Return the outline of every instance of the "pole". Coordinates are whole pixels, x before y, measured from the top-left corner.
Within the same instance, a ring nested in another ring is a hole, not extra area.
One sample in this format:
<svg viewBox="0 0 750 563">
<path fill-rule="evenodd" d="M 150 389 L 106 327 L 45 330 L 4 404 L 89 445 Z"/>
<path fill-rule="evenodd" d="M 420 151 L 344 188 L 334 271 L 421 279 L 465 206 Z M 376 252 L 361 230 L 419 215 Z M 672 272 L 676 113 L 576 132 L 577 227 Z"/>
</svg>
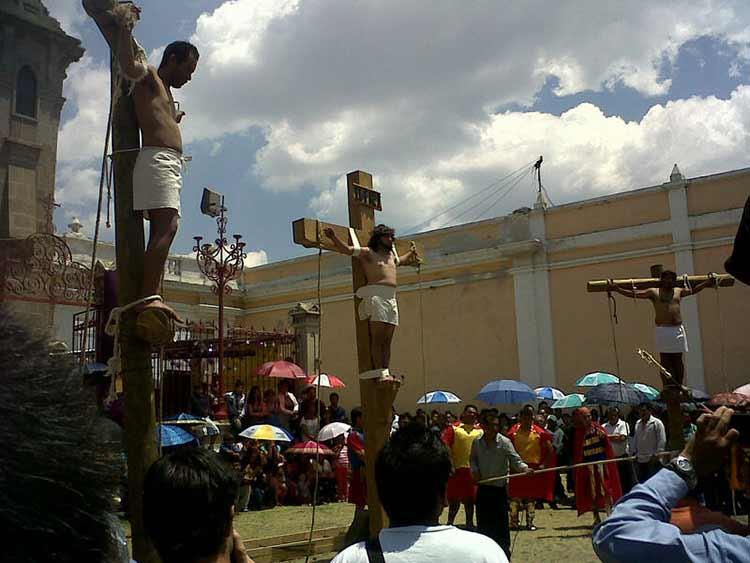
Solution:
<svg viewBox="0 0 750 563">
<path fill-rule="evenodd" d="M 153 377 L 151 362 L 151 348 L 136 336 L 136 315 L 128 311 L 123 317 L 120 332 L 122 356 L 122 372 L 125 395 L 126 443 L 128 470 L 129 506 L 132 535 L 133 558 L 141 563 L 157 563 L 159 558 L 143 527 L 142 508 L 143 479 L 146 471 L 158 457 Z M 133 210 L 133 172 L 140 142 L 133 98 L 124 91 L 114 108 L 112 129 L 114 160 L 116 259 L 118 280 L 118 302 L 121 307 L 142 297 L 145 245 L 142 214 Z"/>
</svg>

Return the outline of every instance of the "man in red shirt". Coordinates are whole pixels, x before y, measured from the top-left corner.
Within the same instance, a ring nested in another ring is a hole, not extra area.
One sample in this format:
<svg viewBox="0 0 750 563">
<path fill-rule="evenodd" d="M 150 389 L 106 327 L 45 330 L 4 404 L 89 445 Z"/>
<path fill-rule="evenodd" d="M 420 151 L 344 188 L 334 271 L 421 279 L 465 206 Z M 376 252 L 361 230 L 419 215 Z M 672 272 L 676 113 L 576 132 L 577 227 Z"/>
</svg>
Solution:
<svg viewBox="0 0 750 563">
<path fill-rule="evenodd" d="M 473 405 L 467 405 L 464 410 L 460 422 L 455 423 L 444 430 L 441 437 L 450 450 L 454 471 L 448 482 L 447 489 L 447 496 L 449 504 L 448 524 L 453 525 L 461 503 L 464 505 L 466 516 L 466 529 L 474 529 L 474 505 L 476 493 L 476 487 L 471 472 L 470 456 L 473 442 L 482 436 L 483 432 L 477 422 L 478 408 Z"/>
</svg>

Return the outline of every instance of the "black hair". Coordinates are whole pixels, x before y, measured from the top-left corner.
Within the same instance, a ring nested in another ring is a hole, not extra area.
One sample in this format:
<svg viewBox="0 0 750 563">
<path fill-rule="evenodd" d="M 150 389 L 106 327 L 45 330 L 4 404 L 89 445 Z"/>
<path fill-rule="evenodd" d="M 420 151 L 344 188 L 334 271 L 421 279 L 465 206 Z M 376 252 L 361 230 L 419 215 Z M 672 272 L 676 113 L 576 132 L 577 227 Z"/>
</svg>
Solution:
<svg viewBox="0 0 750 563">
<path fill-rule="evenodd" d="M 664 278 L 665 276 L 669 276 L 675 278 L 676 281 L 677 277 L 677 276 L 676 272 L 666 269 L 668 270 L 663 270 L 660 275 L 660 278 Z"/>
<path fill-rule="evenodd" d="M 468 404 L 464 407 L 463 412 L 464 413 L 466 413 L 467 410 L 471 408 L 473 408 L 478 414 L 479 410 L 478 407 L 476 405 L 472 404 Z"/>
<path fill-rule="evenodd" d="M 121 431 L 115 423 L 99 415 L 92 387 L 83 387 L 74 362 L 64 356 L 49 354 L 47 335 L 29 332 L 4 309 L 0 308 L 0 365 L 4 366 L 0 390 L 0 432 L 6 445 L 0 452 L 0 528 L 10 541 L 4 542 L 2 560 L 11 563 L 38 561 L 52 561 L 64 563 L 114 561 L 119 559 L 118 546 L 115 535 L 118 526 L 112 498 L 119 493 L 120 477 L 123 473 Z"/>
<path fill-rule="evenodd" d="M 351 415 L 351 419 L 352 425 L 356 425 L 357 423 L 357 419 L 363 416 L 363 411 L 359 408 L 354 408 L 353 410 L 352 408 L 350 415 Z"/>
<path fill-rule="evenodd" d="M 639 409 L 644 407 L 650 411 L 648 412 L 652 412 L 653 410 L 653 409 L 651 404 L 647 402 L 642 402 L 644 403 L 639 404 Z"/>
<path fill-rule="evenodd" d="M 335 396 L 336 398 L 340 398 L 339 394 L 337 392 L 333 392 L 329 394 L 329 399 L 333 398 Z"/>
<path fill-rule="evenodd" d="M 423 426 L 414 422 L 395 432 L 386 443 L 378 454 L 375 464 L 375 477 L 378 493 L 384 509 L 393 524 L 401 526 L 423 524 L 438 517 L 452 468 L 450 453 L 438 436 Z"/>
<path fill-rule="evenodd" d="M 176 62 L 177 64 L 181 64 L 186 61 L 191 53 L 197 62 L 200 56 L 197 46 L 185 41 L 176 41 L 171 43 L 165 48 L 160 65 L 160 67 L 168 63 L 171 56 L 175 54 Z"/>
<path fill-rule="evenodd" d="M 145 530 L 152 540 L 163 563 L 181 563 L 199 560 L 218 554 L 224 549 L 232 527 L 232 509 L 238 493 L 239 483 L 236 474 L 212 451 L 200 448 L 189 448 L 175 451 L 157 460 L 148 470 L 144 478 L 143 493 L 143 514 Z"/>
<path fill-rule="evenodd" d="M 519 414 L 520 415 L 526 415 L 533 416 L 534 414 L 534 409 L 532 405 L 528 404 L 527 404 L 522 407 L 522 408 Z"/>
<path fill-rule="evenodd" d="M 394 229 L 383 224 L 378 224 L 373 230 L 370 238 L 368 242 L 367 246 L 374 251 L 378 251 L 380 246 L 380 239 L 386 236 L 390 236 L 395 239 L 395 231 Z"/>
</svg>

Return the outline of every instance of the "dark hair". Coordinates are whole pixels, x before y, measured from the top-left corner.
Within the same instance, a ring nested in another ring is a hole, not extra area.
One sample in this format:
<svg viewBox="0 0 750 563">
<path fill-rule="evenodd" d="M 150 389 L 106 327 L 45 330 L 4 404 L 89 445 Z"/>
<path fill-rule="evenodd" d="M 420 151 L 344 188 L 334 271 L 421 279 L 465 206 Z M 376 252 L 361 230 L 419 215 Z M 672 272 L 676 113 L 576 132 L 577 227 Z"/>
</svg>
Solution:
<svg viewBox="0 0 750 563">
<path fill-rule="evenodd" d="M 642 402 L 644 403 L 639 404 L 639 409 L 641 408 L 645 408 L 651 412 L 653 411 L 652 405 L 651 404 L 647 402 Z"/>
<path fill-rule="evenodd" d="M 362 417 L 363 413 L 363 411 L 359 408 L 355 408 L 351 410 L 351 419 L 352 425 L 356 424 L 358 418 Z"/>
<path fill-rule="evenodd" d="M 378 454 L 375 464 L 375 477 L 378 493 L 385 511 L 394 525 L 418 524 L 437 517 L 442 507 L 441 500 L 445 495 L 447 484 L 452 468 L 450 453 L 438 436 L 418 423 L 411 423 L 393 434 Z"/>
<path fill-rule="evenodd" d="M 329 394 L 329 400 L 335 396 L 337 399 L 340 398 L 339 394 L 337 392 L 333 392 Z"/>
<path fill-rule="evenodd" d="M 120 528 L 115 516 L 112 498 L 118 493 L 119 477 L 124 471 L 121 461 L 122 446 L 116 435 L 121 432 L 114 422 L 98 415 L 93 388 L 82 386 L 75 364 L 64 356 L 48 354 L 48 336 L 29 332 L 5 310 L 0 307 L 0 363 L 4 367 L 0 390 L 0 432 L 6 445 L 0 450 L 0 528 L 7 539 L 3 547 L 3 560 L 12 563 L 35 561 L 54 561 L 63 563 L 118 560 L 119 556 L 115 533 Z"/>
<path fill-rule="evenodd" d="M 196 46 L 186 41 L 176 41 L 171 43 L 165 48 L 160 66 L 167 64 L 171 56 L 174 55 L 177 64 L 181 64 L 186 61 L 191 53 L 197 61 L 200 57 L 199 52 Z"/>
<path fill-rule="evenodd" d="M 479 410 L 478 407 L 476 405 L 472 404 L 467 404 L 464 408 L 462 412 L 462 414 L 465 414 L 468 409 L 473 408 L 478 414 Z"/>
<path fill-rule="evenodd" d="M 395 237 L 395 231 L 394 229 L 383 224 L 378 224 L 373 230 L 370 238 L 367 245 L 371 250 L 378 251 L 380 244 L 380 239 L 387 236 Z"/>
<path fill-rule="evenodd" d="M 522 408 L 519 414 L 520 415 L 534 416 L 534 409 L 532 405 L 528 404 L 527 404 L 522 407 Z"/>
<path fill-rule="evenodd" d="M 149 469 L 144 477 L 143 506 L 144 526 L 164 563 L 195 561 L 218 554 L 225 546 L 226 539 L 231 534 L 232 520 L 231 509 L 235 502 L 239 486 L 238 479 L 225 463 L 221 462 L 213 451 L 199 448 L 190 448 L 175 451 L 157 460 Z"/>
<path fill-rule="evenodd" d="M 667 276 L 673 277 L 676 281 L 677 277 L 677 273 L 671 270 L 663 270 L 660 275 L 660 278 L 663 278 Z"/>
</svg>

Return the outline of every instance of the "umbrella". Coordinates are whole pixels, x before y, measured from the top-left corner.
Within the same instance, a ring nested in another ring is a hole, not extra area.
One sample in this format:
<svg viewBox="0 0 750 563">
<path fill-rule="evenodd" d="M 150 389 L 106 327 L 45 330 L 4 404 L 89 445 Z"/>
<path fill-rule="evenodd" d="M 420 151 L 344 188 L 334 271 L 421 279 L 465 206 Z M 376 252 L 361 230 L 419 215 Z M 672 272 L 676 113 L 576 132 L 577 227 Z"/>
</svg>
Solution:
<svg viewBox="0 0 750 563">
<path fill-rule="evenodd" d="M 739 387 L 733 391 L 735 393 L 750 396 L 750 384 L 746 384 L 744 385 Z"/>
<path fill-rule="evenodd" d="M 311 440 L 304 442 L 299 442 L 289 447 L 286 451 L 286 453 L 291 454 L 314 455 L 318 454 L 323 455 L 334 455 L 334 451 L 324 445 Z"/>
<path fill-rule="evenodd" d="M 265 363 L 258 368 L 257 373 L 258 375 L 277 378 L 286 378 L 290 379 L 305 378 L 306 376 L 303 369 L 294 363 L 282 360 L 278 360 Z"/>
<path fill-rule="evenodd" d="M 159 424 L 158 427 L 160 446 L 165 447 L 176 446 L 196 442 L 196 437 L 180 427 L 167 424 Z"/>
<path fill-rule="evenodd" d="M 580 407 L 584 404 L 586 400 L 584 395 L 582 394 L 573 393 L 555 401 L 549 408 L 555 409 L 576 408 Z"/>
<path fill-rule="evenodd" d="M 660 391 L 648 385 L 640 383 L 634 383 L 633 386 L 635 388 L 647 395 L 650 400 L 654 400 L 658 398 L 660 394 Z"/>
<path fill-rule="evenodd" d="M 341 422 L 334 422 L 326 425 L 318 432 L 318 441 L 328 441 L 345 434 L 351 429 L 351 425 Z"/>
<path fill-rule="evenodd" d="M 259 440 L 277 441 L 292 442 L 292 436 L 284 429 L 268 424 L 260 424 L 258 425 L 253 425 L 242 431 L 239 436 L 250 439 Z"/>
<path fill-rule="evenodd" d="M 551 387 L 539 387 L 534 390 L 538 398 L 542 399 L 551 400 L 557 400 L 561 399 L 565 397 L 565 393 L 564 393 L 558 389 Z"/>
<path fill-rule="evenodd" d="M 721 406 L 726 406 L 736 410 L 746 411 L 750 406 L 750 397 L 737 393 L 729 393 L 725 392 L 713 396 L 707 403 L 709 407 L 714 408 Z"/>
<path fill-rule="evenodd" d="M 689 390 L 692 398 L 696 401 L 701 402 L 709 400 L 711 397 L 709 394 L 702 390 L 693 388 L 690 388 Z"/>
<path fill-rule="evenodd" d="M 621 382 L 617 376 L 604 372 L 593 372 L 583 376 L 576 382 L 576 386 L 583 387 L 593 387 L 604 384 L 615 383 Z"/>
<path fill-rule="evenodd" d="M 185 426 L 189 431 L 195 435 L 204 436 L 214 436 L 220 434 L 218 426 L 212 421 L 208 417 L 204 418 L 183 412 L 175 415 L 164 418 L 164 422 L 170 425 L 179 426 Z"/>
<path fill-rule="evenodd" d="M 444 403 L 460 403 L 461 399 L 456 395 L 447 391 L 437 390 L 435 391 L 429 392 L 418 399 L 417 404 Z"/>
<path fill-rule="evenodd" d="M 587 404 L 616 405 L 636 405 L 650 401 L 647 395 L 630 384 L 624 383 L 604 383 L 591 388 L 585 395 Z"/>
<path fill-rule="evenodd" d="M 496 380 L 485 385 L 476 396 L 477 399 L 491 405 L 504 404 L 521 404 L 533 402 L 537 400 L 536 395 L 532 389 L 527 385 L 519 381 L 513 380 Z"/>
<path fill-rule="evenodd" d="M 346 387 L 345 383 L 342 380 L 335 376 L 327 374 L 321 374 L 318 376 L 311 376 L 307 378 L 308 384 L 316 386 L 320 385 L 320 387 L 331 388 L 342 388 Z"/>
</svg>

